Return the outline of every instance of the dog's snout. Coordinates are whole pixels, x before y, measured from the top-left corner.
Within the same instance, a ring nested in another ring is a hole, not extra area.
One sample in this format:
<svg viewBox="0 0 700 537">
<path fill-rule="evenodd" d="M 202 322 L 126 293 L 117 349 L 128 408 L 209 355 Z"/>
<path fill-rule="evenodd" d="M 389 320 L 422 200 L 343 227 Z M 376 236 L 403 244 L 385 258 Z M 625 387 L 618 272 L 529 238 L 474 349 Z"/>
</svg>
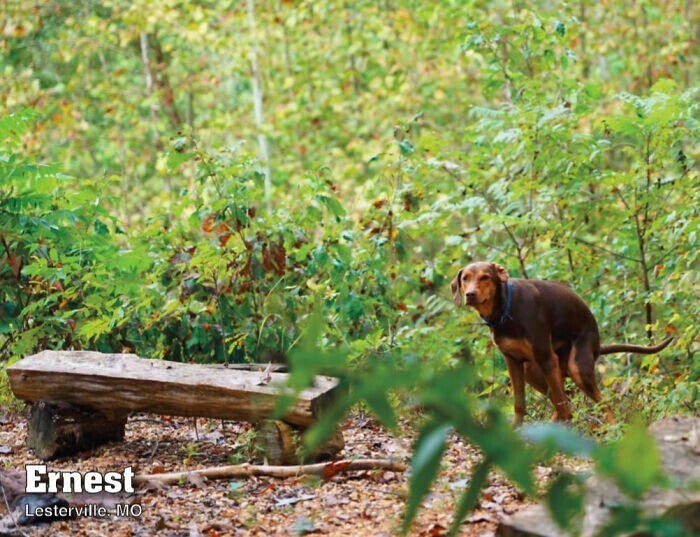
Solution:
<svg viewBox="0 0 700 537">
<path fill-rule="evenodd" d="M 467 300 L 470 301 L 475 300 L 477 295 L 475 291 L 467 291 L 465 295 Z"/>
</svg>

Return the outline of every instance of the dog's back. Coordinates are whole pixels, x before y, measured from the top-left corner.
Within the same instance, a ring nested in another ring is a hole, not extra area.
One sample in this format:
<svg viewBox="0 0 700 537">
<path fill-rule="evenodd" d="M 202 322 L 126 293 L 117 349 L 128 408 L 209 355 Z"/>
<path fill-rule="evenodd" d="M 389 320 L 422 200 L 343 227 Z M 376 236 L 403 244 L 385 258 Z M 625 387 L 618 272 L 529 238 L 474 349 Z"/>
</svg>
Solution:
<svg viewBox="0 0 700 537">
<path fill-rule="evenodd" d="M 597 323 L 592 313 L 586 304 L 574 291 L 564 284 L 556 282 L 543 280 L 531 280 L 513 279 L 514 284 L 521 294 L 520 305 L 525 308 L 531 308 L 531 314 L 517 316 L 523 322 L 542 322 L 546 324 L 550 332 L 553 343 L 566 340 L 572 341 L 585 334 L 592 338 L 596 348 L 599 344 L 599 335 Z"/>
</svg>

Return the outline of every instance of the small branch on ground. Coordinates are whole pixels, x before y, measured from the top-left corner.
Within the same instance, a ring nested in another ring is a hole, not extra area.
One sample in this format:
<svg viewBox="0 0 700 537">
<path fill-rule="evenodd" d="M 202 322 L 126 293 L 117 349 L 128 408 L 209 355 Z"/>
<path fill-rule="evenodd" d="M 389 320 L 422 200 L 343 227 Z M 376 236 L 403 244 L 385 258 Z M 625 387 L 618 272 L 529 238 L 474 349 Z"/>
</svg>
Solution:
<svg viewBox="0 0 700 537">
<path fill-rule="evenodd" d="M 383 470 L 397 472 L 402 472 L 406 470 L 406 466 L 403 462 L 387 459 L 358 459 L 356 460 L 344 460 L 305 465 L 280 466 L 243 464 L 208 468 L 188 471 L 156 474 L 139 474 L 134 477 L 134 484 L 145 484 L 152 482 L 169 485 L 185 482 L 191 477 L 205 477 L 209 479 L 222 479 L 255 476 L 265 476 L 282 478 L 295 477 L 301 475 L 316 475 L 329 477 L 341 472 L 363 470 Z"/>
</svg>

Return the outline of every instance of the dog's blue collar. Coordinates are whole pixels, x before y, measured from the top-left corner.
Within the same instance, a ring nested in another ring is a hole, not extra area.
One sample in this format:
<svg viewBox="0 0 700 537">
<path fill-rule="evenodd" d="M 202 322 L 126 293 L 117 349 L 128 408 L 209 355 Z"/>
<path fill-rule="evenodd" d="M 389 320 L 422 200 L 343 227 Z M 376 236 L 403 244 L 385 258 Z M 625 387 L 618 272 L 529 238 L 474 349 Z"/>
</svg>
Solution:
<svg viewBox="0 0 700 537">
<path fill-rule="evenodd" d="M 506 303 L 505 308 L 501 316 L 497 319 L 493 321 L 484 320 L 486 325 L 493 328 L 504 323 L 508 320 L 513 319 L 510 315 L 511 311 L 512 303 L 513 288 L 512 281 L 508 280 L 506 286 L 507 291 L 506 296 Z"/>
</svg>

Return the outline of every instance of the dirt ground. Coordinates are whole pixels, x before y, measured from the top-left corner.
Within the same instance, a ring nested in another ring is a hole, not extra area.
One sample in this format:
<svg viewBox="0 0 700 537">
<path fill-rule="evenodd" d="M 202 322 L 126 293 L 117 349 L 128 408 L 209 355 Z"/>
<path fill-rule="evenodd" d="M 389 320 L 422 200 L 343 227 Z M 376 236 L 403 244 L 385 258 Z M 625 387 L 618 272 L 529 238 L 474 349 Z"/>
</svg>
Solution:
<svg viewBox="0 0 700 537">
<path fill-rule="evenodd" d="M 32 536 L 139 536 L 143 535 L 205 537 L 248 535 L 271 536 L 318 535 L 390 537 L 398 534 L 407 490 L 407 474 L 375 470 L 336 474 L 328 482 L 312 476 L 284 479 L 253 477 L 242 480 L 195 481 L 172 486 L 154 487 L 137 493 L 130 501 L 142 509 L 140 516 L 102 519 L 88 517 L 23 528 L 24 535 Z M 199 419 L 196 425 L 193 419 L 140 415 L 129 418 L 124 442 L 104 446 L 81 456 L 48 463 L 49 469 L 119 471 L 130 465 L 136 473 L 161 473 L 245 462 L 251 428 L 250 424 Z M 449 442 L 439 477 L 408 534 L 417 536 L 438 537 L 450 526 L 455 501 L 468 483 L 471 469 L 479 459 L 479 452 L 456 436 Z M 407 425 L 405 436 L 395 437 L 369 416 L 354 412 L 341 424 L 346 443 L 341 458 L 393 458 L 408 461 L 413 438 Z M 528 505 L 516 489 L 495 472 L 482 494 L 479 506 L 462 524 L 460 536 L 493 536 L 500 518 Z M 0 460 L 5 468 L 23 471 L 26 463 L 40 462 L 26 447 L 26 415 L 6 415 L 0 419 Z M 538 478 L 547 478 L 549 468 L 537 468 Z"/>
</svg>

